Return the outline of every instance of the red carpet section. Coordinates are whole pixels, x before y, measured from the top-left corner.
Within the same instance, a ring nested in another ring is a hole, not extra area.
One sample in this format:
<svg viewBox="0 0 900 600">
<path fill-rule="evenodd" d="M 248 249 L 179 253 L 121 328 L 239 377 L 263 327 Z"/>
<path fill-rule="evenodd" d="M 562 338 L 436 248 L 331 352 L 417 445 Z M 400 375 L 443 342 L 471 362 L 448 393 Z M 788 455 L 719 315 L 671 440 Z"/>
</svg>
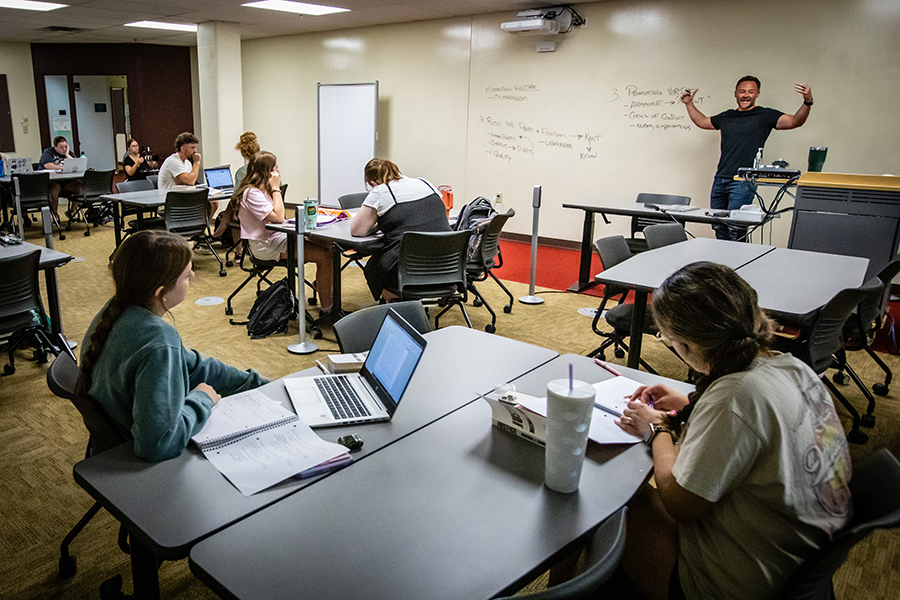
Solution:
<svg viewBox="0 0 900 600">
<path fill-rule="evenodd" d="M 575 250 L 538 246 L 536 282 L 536 286 L 558 290 L 565 290 L 578 279 L 580 251 Z M 525 243 L 501 240 L 500 245 L 503 258 L 503 267 L 495 270 L 495 274 L 502 279 L 528 284 L 530 279 L 531 245 Z M 873 345 L 875 351 L 900 354 L 900 302 L 891 302 L 890 311 L 893 321 L 889 319 L 887 324 L 879 333 Z M 591 272 L 592 276 L 603 270 L 597 254 L 593 252 Z M 594 296 L 603 296 L 603 286 L 595 286 L 584 293 Z M 896 322 L 896 328 L 891 327 Z"/>
</svg>

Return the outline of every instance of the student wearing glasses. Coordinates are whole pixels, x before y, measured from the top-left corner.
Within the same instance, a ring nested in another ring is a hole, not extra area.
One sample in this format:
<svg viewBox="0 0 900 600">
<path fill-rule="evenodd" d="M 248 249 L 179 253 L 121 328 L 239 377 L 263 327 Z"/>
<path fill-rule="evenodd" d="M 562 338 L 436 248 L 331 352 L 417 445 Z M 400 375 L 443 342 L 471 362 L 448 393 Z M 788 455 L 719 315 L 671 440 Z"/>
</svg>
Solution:
<svg viewBox="0 0 900 600">
<path fill-rule="evenodd" d="M 758 306 L 756 291 L 727 266 L 698 261 L 676 272 L 655 292 L 651 307 L 662 336 L 689 365 L 702 375 L 695 392 L 686 397 L 660 384 L 637 389 L 619 423 L 621 428 L 641 438 L 651 447 L 656 487 L 645 485 L 629 505 L 623 571 L 646 598 L 653 600 L 728 598 L 754 600 L 775 599 L 792 573 L 849 522 L 852 507 L 849 487 L 851 464 L 845 435 L 829 394 L 812 369 L 791 355 L 771 351 L 771 323 Z"/>
</svg>

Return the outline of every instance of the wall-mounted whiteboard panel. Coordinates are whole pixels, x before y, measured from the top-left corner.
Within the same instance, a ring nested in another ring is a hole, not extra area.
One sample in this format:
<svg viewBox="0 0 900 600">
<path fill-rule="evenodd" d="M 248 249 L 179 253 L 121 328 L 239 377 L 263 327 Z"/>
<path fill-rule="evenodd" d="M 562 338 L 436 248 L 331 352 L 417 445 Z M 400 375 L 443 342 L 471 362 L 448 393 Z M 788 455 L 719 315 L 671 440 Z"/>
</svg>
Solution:
<svg viewBox="0 0 900 600">
<path fill-rule="evenodd" d="M 319 202 L 325 206 L 338 206 L 338 197 L 347 194 L 365 191 L 363 172 L 366 163 L 375 156 L 377 129 L 378 82 L 355 84 L 318 85 L 318 126 Z"/>
</svg>

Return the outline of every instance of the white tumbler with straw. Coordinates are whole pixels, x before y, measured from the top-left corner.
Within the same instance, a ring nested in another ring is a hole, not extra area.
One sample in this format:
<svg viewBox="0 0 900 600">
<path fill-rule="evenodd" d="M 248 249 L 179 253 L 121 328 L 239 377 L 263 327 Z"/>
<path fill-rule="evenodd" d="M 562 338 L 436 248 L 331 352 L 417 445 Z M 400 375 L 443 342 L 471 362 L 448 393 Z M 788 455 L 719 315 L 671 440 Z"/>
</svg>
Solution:
<svg viewBox="0 0 900 600">
<path fill-rule="evenodd" d="M 547 387 L 547 424 L 545 462 L 545 485 L 554 491 L 568 493 L 577 491 L 584 460 L 596 392 L 592 386 L 582 381 L 572 380 L 572 368 L 570 364 L 569 378 L 551 381 Z"/>
</svg>

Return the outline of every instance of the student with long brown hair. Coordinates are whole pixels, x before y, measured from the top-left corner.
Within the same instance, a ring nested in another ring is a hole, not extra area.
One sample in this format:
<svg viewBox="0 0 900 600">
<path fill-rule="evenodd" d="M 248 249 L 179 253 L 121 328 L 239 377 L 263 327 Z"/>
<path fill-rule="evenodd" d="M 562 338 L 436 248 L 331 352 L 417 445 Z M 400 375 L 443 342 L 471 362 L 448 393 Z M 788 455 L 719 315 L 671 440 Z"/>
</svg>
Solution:
<svg viewBox="0 0 900 600">
<path fill-rule="evenodd" d="M 389 160 L 374 158 L 365 165 L 364 174 L 365 182 L 371 189 L 358 213 L 351 222 L 351 235 L 359 237 L 367 236 L 376 230 L 384 232 L 384 247 L 367 259 L 364 273 L 374 299 L 392 300 L 397 296 L 388 290 L 396 290 L 398 285 L 399 246 L 402 234 L 407 231 L 427 232 L 450 231 L 445 207 L 435 186 L 423 178 L 412 178 L 402 175 L 398 166 Z"/>
<path fill-rule="evenodd" d="M 114 420 L 133 433 L 135 454 L 149 460 L 161 460 L 177 456 L 204 424 L 213 406 L 222 396 L 257 387 L 265 382 L 256 372 L 240 370 L 185 348 L 176 329 L 164 320 L 166 314 L 183 301 L 193 277 L 191 249 L 182 237 L 162 231 L 140 231 L 126 239 L 117 251 L 112 266 L 115 294 L 94 319 L 85 335 L 76 391 L 99 402 Z"/>
<path fill-rule="evenodd" d="M 241 238 L 247 241 L 254 256 L 263 260 L 277 260 L 286 258 L 288 238 L 285 233 L 266 229 L 267 223 L 282 223 L 285 219 L 285 209 L 281 189 L 281 178 L 276 156 L 272 152 L 260 151 L 253 155 L 248 164 L 246 174 L 229 202 L 229 208 L 237 213 L 241 226 Z M 316 288 L 320 298 L 321 313 L 325 314 L 331 311 L 333 278 L 331 249 L 306 240 L 304 250 L 305 260 L 316 264 Z"/>
<path fill-rule="evenodd" d="M 771 351 L 771 322 L 758 306 L 756 291 L 727 266 L 698 261 L 672 274 L 654 294 L 651 308 L 662 337 L 692 368 L 704 375 L 689 398 L 659 384 L 637 389 L 623 415 L 619 427 L 643 439 L 651 447 L 656 487 L 645 485 L 629 505 L 623 570 L 647 599 L 658 600 L 725 598 L 755 600 L 774 599 L 801 562 L 815 554 L 849 520 L 852 506 L 849 489 L 851 467 L 846 438 L 829 393 L 811 368 L 792 356 Z M 668 410 L 680 411 L 677 418 L 667 415 Z"/>
</svg>

